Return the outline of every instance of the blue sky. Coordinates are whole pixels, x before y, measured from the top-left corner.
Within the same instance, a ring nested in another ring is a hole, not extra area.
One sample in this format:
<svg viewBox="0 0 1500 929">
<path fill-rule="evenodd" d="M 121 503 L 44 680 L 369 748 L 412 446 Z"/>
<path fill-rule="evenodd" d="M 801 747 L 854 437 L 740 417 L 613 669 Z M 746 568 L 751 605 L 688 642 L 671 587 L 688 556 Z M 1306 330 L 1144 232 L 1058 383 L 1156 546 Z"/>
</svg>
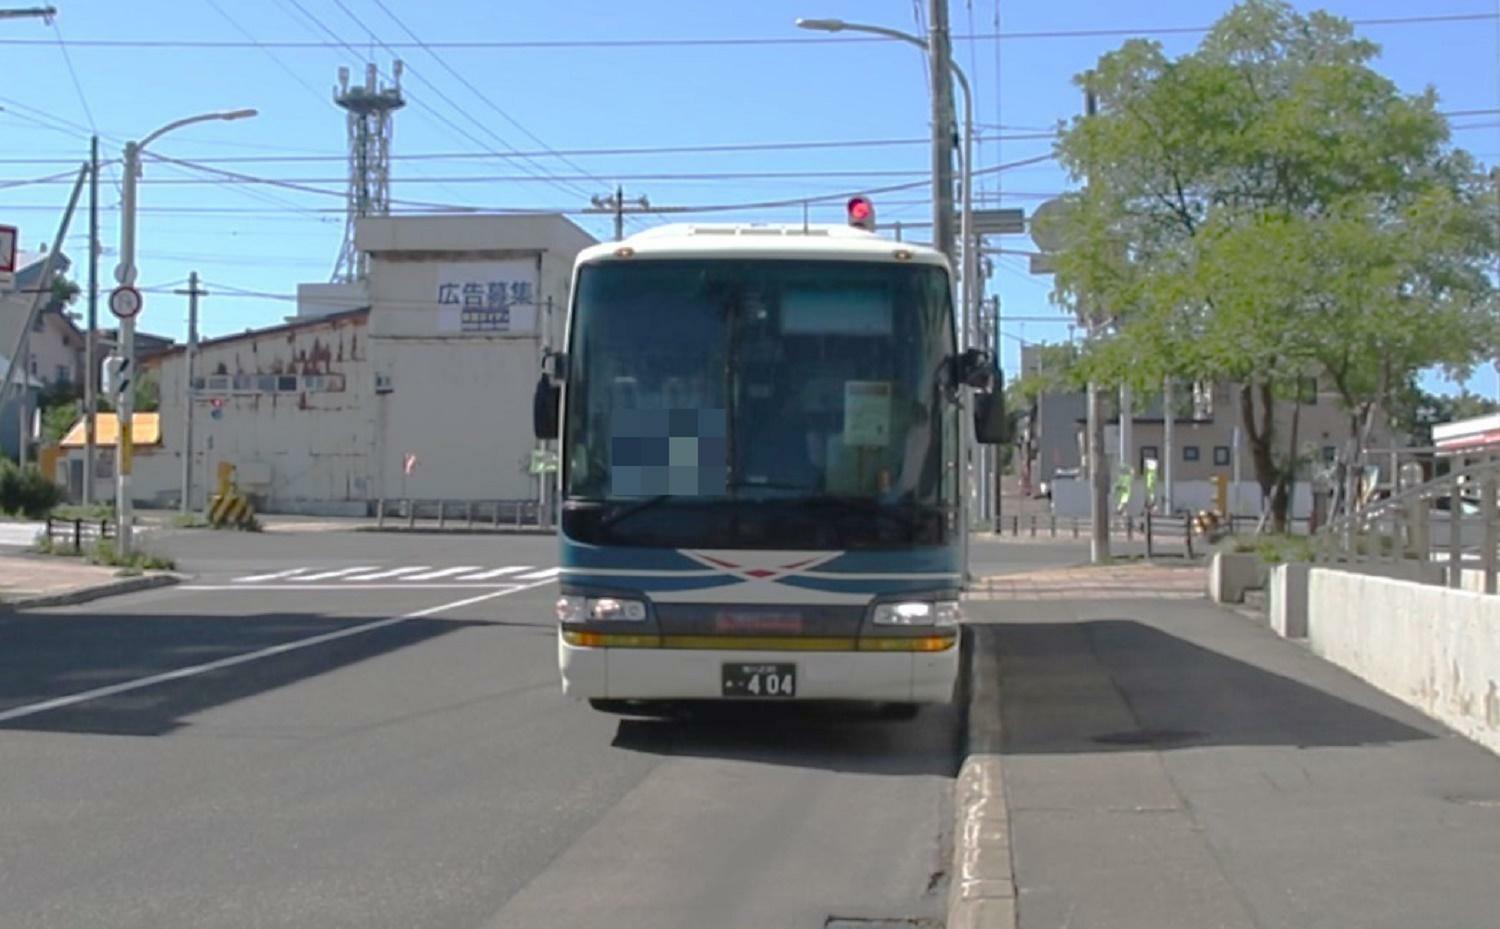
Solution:
<svg viewBox="0 0 1500 929">
<path fill-rule="evenodd" d="M 641 45 L 584 48 L 382 49 L 412 39 L 376 0 L 61 0 L 56 28 L 31 20 L 0 21 L 0 41 L 39 43 L 0 46 L 6 64 L 0 90 L 0 221 L 20 226 L 26 248 L 51 239 L 67 194 L 67 181 L 6 187 L 5 183 L 66 172 L 86 156 L 89 131 L 97 128 L 106 158 L 117 158 L 122 143 L 183 115 L 243 107 L 260 109 L 257 119 L 187 128 L 154 144 L 155 153 L 188 160 L 322 156 L 321 160 L 214 162 L 217 168 L 328 190 L 322 194 L 263 185 L 205 183 L 202 171 L 150 165 L 141 192 L 140 283 L 166 289 L 197 269 L 214 294 L 203 303 L 203 331 L 220 334 L 278 322 L 295 309 L 289 301 L 232 294 L 231 289 L 290 296 L 299 282 L 327 280 L 343 237 L 344 121 L 330 99 L 339 65 L 361 74 L 368 59 L 386 71 L 397 53 L 406 63 L 407 107 L 395 117 L 393 197 L 399 200 L 505 207 L 580 209 L 618 183 L 662 206 L 712 206 L 827 195 L 922 180 L 926 168 L 927 78 L 921 53 L 896 42 L 821 42 L 792 26 L 796 17 L 837 17 L 916 31 L 921 4 L 905 0 L 763 0 L 757 2 L 569 1 L 543 5 L 472 0 L 382 1 L 420 41 L 788 39 L 787 44 Z M 1125 38 L 1019 36 L 955 41 L 955 56 L 975 85 L 980 167 L 1018 161 L 1051 151 L 1045 133 L 1080 107 L 1072 77 Z M 1500 108 L 1496 21 L 1360 27 L 1384 48 L 1378 67 L 1408 92 L 1435 86 L 1447 112 Z M 1053 0 L 1049 4 L 952 0 L 954 35 L 1003 34 L 1205 26 L 1231 6 L 1228 0 Z M 1066 339 L 1070 328 L 1047 300 L 1051 281 L 1027 274 L 1023 257 L 1000 257 L 989 285 L 1003 297 L 1006 367 L 1015 367 L 1018 342 Z M 1361 19 L 1496 12 L 1489 0 L 1332 0 L 1295 5 Z M 994 175 L 976 187 L 989 205 L 1032 207 L 1069 186 L 1054 164 L 1039 164 Z M 830 141 L 829 147 L 747 152 L 497 157 L 506 153 Z M 1490 162 L 1500 153 L 1500 115 L 1456 116 L 1454 141 Z M 881 223 L 927 221 L 927 190 L 917 188 L 876 196 Z M 142 327 L 181 338 L 185 328 L 183 297 L 149 292 Z M 118 168 L 101 186 L 103 278 L 112 270 L 118 235 Z M 704 212 L 702 219 L 800 220 L 801 208 Z M 170 42 L 329 42 L 322 48 L 192 48 Z M 1494 369 L 1485 369 L 1470 384 L 1491 397 L 1500 390 Z M 1159 35 L 1173 53 L 1191 50 L 1197 34 Z M 812 220 L 841 220 L 841 202 L 812 205 Z M 597 236 L 610 234 L 607 217 L 573 217 Z M 86 227 L 80 215 L 68 242 L 81 261 Z M 167 42 L 166 46 L 99 47 L 86 43 L 99 40 Z M 1030 249 L 1028 240 L 1014 236 L 1003 247 Z M 642 216 L 631 229 L 666 221 Z"/>
</svg>

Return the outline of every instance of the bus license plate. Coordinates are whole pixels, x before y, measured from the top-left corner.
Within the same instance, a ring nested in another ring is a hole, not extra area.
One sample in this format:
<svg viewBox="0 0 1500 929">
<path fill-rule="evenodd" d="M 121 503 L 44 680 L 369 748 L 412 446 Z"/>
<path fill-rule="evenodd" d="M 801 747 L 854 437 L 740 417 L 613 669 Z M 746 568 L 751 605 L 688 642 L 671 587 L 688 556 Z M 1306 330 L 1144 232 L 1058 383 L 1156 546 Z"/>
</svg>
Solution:
<svg viewBox="0 0 1500 929">
<path fill-rule="evenodd" d="M 742 698 L 794 698 L 796 694 L 796 666 L 792 664 L 723 664 L 722 669 L 722 696 Z"/>
</svg>

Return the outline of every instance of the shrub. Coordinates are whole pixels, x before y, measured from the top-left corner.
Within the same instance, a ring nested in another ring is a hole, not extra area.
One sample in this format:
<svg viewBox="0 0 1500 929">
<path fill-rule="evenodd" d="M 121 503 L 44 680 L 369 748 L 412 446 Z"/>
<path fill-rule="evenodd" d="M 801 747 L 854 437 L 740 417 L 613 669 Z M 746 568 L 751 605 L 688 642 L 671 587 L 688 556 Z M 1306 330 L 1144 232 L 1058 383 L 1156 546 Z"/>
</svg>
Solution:
<svg viewBox="0 0 1500 929">
<path fill-rule="evenodd" d="M 17 513 L 21 508 L 22 495 L 21 488 L 21 471 L 15 464 L 7 459 L 0 459 L 0 512 L 7 513 Z"/>
<path fill-rule="evenodd" d="M 44 517 L 64 499 L 63 489 L 48 478 L 36 466 L 28 466 L 19 476 L 20 493 L 19 510 L 25 517 L 39 519 Z"/>
</svg>

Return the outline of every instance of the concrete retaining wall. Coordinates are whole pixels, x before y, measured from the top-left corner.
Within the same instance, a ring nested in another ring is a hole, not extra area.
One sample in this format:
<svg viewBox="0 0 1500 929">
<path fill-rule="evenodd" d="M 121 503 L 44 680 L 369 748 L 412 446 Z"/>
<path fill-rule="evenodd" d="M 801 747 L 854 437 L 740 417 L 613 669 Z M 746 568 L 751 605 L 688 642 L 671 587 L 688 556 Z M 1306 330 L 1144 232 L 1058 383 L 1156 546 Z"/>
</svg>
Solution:
<svg viewBox="0 0 1500 929">
<path fill-rule="evenodd" d="M 1322 567 L 1309 571 L 1308 642 L 1312 650 L 1496 752 L 1500 752 L 1500 598 L 1440 587 L 1367 576 Z"/>
<path fill-rule="evenodd" d="M 1267 580 L 1268 567 L 1257 553 L 1216 552 L 1210 560 L 1208 576 L 1208 596 L 1217 603 L 1243 603 L 1246 590 L 1265 588 Z"/>
</svg>

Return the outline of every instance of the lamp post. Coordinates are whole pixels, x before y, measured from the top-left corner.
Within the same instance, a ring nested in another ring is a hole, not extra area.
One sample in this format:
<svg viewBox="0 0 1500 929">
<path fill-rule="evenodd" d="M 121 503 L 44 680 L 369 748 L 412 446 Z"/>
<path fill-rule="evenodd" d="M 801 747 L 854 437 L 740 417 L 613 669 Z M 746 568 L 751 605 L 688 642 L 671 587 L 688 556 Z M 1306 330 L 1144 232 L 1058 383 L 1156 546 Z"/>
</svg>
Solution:
<svg viewBox="0 0 1500 929">
<path fill-rule="evenodd" d="M 966 74 L 951 58 L 944 55 L 947 68 L 963 91 L 964 121 L 962 161 L 960 223 L 962 300 L 961 304 L 960 349 L 972 347 L 978 339 L 979 275 L 978 249 L 974 240 L 972 220 L 973 148 L 973 116 L 971 87 Z M 941 251 L 952 244 L 944 241 L 944 230 L 951 230 L 952 196 L 948 172 L 938 169 L 946 164 L 946 152 L 951 143 L 947 130 L 952 105 L 948 88 L 935 76 L 933 81 L 934 109 L 933 130 L 935 151 L 943 151 L 943 157 L 934 160 L 934 242 Z M 797 19 L 798 28 L 826 32 L 854 31 L 883 36 L 913 45 L 930 54 L 948 48 L 945 41 L 936 43 L 908 33 L 882 26 L 848 22 L 836 19 Z M 975 483 L 977 508 L 982 512 L 988 510 L 985 494 L 989 483 L 987 469 L 989 461 L 988 449 L 980 449 L 981 471 L 985 471 Z M 935 14 L 941 6 L 934 3 Z M 934 18 L 934 33 L 938 23 Z"/>
<path fill-rule="evenodd" d="M 135 312 L 121 317 L 119 328 L 119 353 L 122 360 L 122 378 L 127 384 L 117 400 L 118 435 L 116 461 L 116 482 L 118 535 L 117 550 L 122 557 L 131 552 L 133 519 L 130 483 L 133 452 L 132 424 L 134 408 L 134 356 Z M 137 141 L 127 142 L 124 151 L 124 176 L 121 201 L 120 261 L 115 270 L 115 279 L 121 287 L 133 287 L 137 276 L 135 260 L 137 189 L 141 155 L 149 144 L 166 133 L 191 124 L 210 121 L 230 121 L 256 116 L 255 108 L 202 114 L 173 121 Z"/>
<path fill-rule="evenodd" d="M 960 232 L 962 262 L 960 273 L 963 285 L 962 347 L 966 348 L 974 343 L 978 290 L 976 285 L 978 273 L 977 251 L 972 240 L 973 121 L 971 89 L 967 76 L 959 66 L 950 60 L 948 65 L 964 94 L 964 126 L 961 185 L 962 190 Z M 930 50 L 929 43 L 921 37 L 882 26 L 847 22 L 836 19 L 797 19 L 796 24 L 799 28 L 827 32 L 853 31 L 879 35 L 905 42 L 926 51 Z M 934 189 L 934 199 L 940 210 L 952 211 L 949 206 L 951 193 L 945 189 Z M 945 126 L 936 123 L 933 133 L 942 134 Z M 945 139 L 942 144 L 951 144 Z"/>
</svg>

